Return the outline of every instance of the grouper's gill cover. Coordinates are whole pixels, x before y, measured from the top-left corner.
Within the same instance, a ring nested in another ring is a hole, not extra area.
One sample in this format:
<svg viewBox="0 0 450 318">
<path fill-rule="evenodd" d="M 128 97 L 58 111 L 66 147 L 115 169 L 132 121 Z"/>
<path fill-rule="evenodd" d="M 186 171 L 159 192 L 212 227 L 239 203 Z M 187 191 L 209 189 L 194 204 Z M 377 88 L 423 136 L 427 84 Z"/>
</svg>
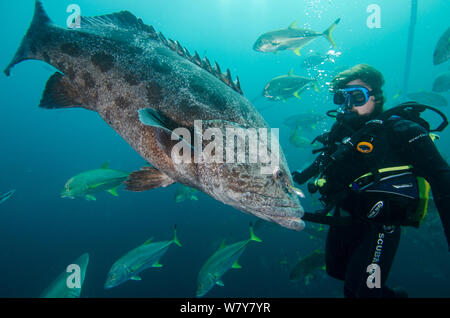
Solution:
<svg viewBox="0 0 450 318">
<path fill-rule="evenodd" d="M 292 188 L 292 178 L 281 149 L 279 165 L 272 175 L 261 174 L 262 163 L 250 164 L 231 163 L 217 164 L 175 163 L 171 157 L 171 149 L 175 143 L 160 128 L 144 125 L 139 119 L 139 112 L 145 109 L 152 109 L 164 122 L 168 131 L 182 126 L 193 133 L 195 120 L 203 120 L 206 127 L 216 127 L 222 130 L 227 126 L 247 128 L 270 128 L 243 94 L 238 80 L 232 82 L 230 71 L 223 73 L 217 63 L 212 67 L 207 58 L 201 60 L 196 52 L 193 56 L 177 42 L 166 40 L 164 36 L 127 11 L 99 17 L 82 17 L 80 29 L 64 29 L 53 24 L 47 16 L 40 1 L 36 1 L 36 9 L 32 23 L 15 56 L 4 72 L 8 75 L 15 64 L 28 59 L 42 60 L 60 70 L 50 78 L 44 91 L 40 106 L 46 108 L 82 107 L 95 111 L 148 162 L 156 169 L 135 175 L 138 186 L 134 190 L 154 188 L 155 184 L 146 187 L 145 180 L 162 180 L 164 186 L 178 182 L 205 192 L 220 201 L 241 210 L 292 229 L 301 230 L 304 225 L 302 220 L 303 210 Z M 151 173 L 158 177 L 147 178 Z"/>
</svg>

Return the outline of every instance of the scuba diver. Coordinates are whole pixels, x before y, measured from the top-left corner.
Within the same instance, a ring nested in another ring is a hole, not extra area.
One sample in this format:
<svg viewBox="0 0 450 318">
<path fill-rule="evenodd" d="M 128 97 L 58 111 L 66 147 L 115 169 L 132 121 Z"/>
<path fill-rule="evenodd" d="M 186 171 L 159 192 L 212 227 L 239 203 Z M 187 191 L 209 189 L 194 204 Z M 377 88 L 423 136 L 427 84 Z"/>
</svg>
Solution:
<svg viewBox="0 0 450 318">
<path fill-rule="evenodd" d="M 308 190 L 312 193 L 319 191 L 325 208 L 317 213 L 305 213 L 304 220 L 330 225 L 326 241 L 326 270 L 329 276 L 344 281 L 344 296 L 348 298 L 388 297 L 393 298 L 408 297 L 404 289 L 391 289 L 385 285 L 400 240 L 401 226 L 413 226 L 418 227 L 426 212 L 430 187 L 450 247 L 450 169 L 434 144 L 434 131 L 442 131 L 448 123 L 445 115 L 432 107 L 411 102 L 383 111 L 384 98 L 382 88 L 384 82 L 383 75 L 376 69 L 366 64 L 360 64 L 336 75 L 331 83 L 330 89 L 334 96 L 334 102 L 340 109 L 326 113 L 337 120 L 330 130 L 314 139 L 324 145 L 314 162 L 305 170 L 292 172 L 293 180 L 300 185 L 312 179 L 308 184 Z M 428 122 L 419 116 L 426 109 L 437 112 L 444 120 L 437 129 L 431 130 Z"/>
</svg>

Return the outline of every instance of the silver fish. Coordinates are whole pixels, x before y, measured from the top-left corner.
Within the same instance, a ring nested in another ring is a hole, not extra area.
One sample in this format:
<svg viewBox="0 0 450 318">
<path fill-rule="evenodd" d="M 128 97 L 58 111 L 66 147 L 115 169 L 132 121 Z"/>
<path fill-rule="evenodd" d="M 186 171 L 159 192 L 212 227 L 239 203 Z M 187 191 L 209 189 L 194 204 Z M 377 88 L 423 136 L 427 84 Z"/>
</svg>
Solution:
<svg viewBox="0 0 450 318">
<path fill-rule="evenodd" d="M 175 196 L 175 201 L 176 203 L 180 203 L 186 200 L 191 200 L 198 201 L 198 197 L 196 196 L 197 190 L 193 188 L 187 187 L 183 185 L 179 185 L 176 191 Z"/>
<path fill-rule="evenodd" d="M 4 203 L 7 200 L 14 194 L 16 190 L 11 190 L 6 193 L 0 196 L 0 204 Z"/>
<path fill-rule="evenodd" d="M 435 48 L 433 55 L 433 61 L 434 65 L 437 65 L 443 63 L 449 59 L 450 59 L 450 26 L 443 34 L 440 38 Z"/>
<path fill-rule="evenodd" d="M 323 36 L 330 42 L 333 47 L 337 47 L 331 34 L 336 25 L 340 22 L 340 17 L 326 30 L 322 34 L 309 29 L 296 28 L 296 22 L 292 23 L 288 28 L 265 33 L 257 39 L 253 47 L 254 50 L 260 52 L 273 52 L 275 53 L 284 50 L 291 50 L 296 54 L 300 56 L 300 49 L 318 37 Z"/>
<path fill-rule="evenodd" d="M 290 144 L 294 146 L 295 147 L 304 149 L 307 148 L 313 147 L 312 141 L 308 138 L 302 136 L 300 128 L 296 128 L 291 131 L 289 139 Z"/>
<path fill-rule="evenodd" d="M 319 249 L 304 257 L 299 259 L 292 269 L 289 277 L 291 281 L 299 280 L 302 279 L 306 279 L 308 275 L 310 275 L 315 271 L 320 269 L 324 269 L 325 265 L 325 253 Z"/>
<path fill-rule="evenodd" d="M 250 238 L 227 246 L 223 243 L 219 248 L 205 263 L 202 267 L 198 275 L 196 297 L 202 297 L 207 293 L 216 285 L 222 286 L 224 285 L 221 278 L 230 268 L 242 268 L 237 262 L 247 246 L 251 241 L 262 242 L 254 233 L 251 225 L 250 227 Z"/>
<path fill-rule="evenodd" d="M 6 69 L 4 74 L 9 75 L 13 66 L 25 60 L 31 59 L 44 61 L 60 71 L 54 74 L 47 83 L 40 106 L 47 109 L 56 108 L 82 107 L 96 112 L 148 162 L 152 165 L 130 175 L 126 183 L 130 191 L 143 191 L 158 187 L 164 187 L 177 182 L 204 192 L 218 200 L 240 210 L 277 223 L 291 229 L 300 230 L 305 226 L 302 220 L 303 210 L 295 193 L 290 189 L 292 178 L 283 153 L 279 152 L 279 164 L 275 167 L 265 163 L 208 163 L 209 156 L 199 163 L 175 162 L 172 157 L 172 150 L 178 141 L 171 140 L 171 132 L 177 128 L 186 128 L 191 134 L 195 132 L 194 121 L 202 120 L 204 128 L 215 128 L 223 132 L 228 127 L 239 128 L 270 129 L 268 125 L 242 93 L 239 80 L 233 81 L 229 70 L 223 74 L 218 64 L 213 67 L 206 57 L 202 61 L 196 52 L 193 56 L 176 41 L 169 40 L 127 11 L 98 17 L 81 17 L 81 29 L 64 29 L 53 24 L 45 12 L 40 1 L 36 1 L 35 15 L 29 29 L 12 61 Z M 260 173 L 263 167 L 271 168 L 273 174 Z M 269 154 L 278 150 L 275 144 L 274 149 L 268 148 Z"/>
<path fill-rule="evenodd" d="M 320 65 L 324 64 L 328 61 L 332 63 L 335 63 L 337 58 L 342 54 L 341 52 L 337 52 L 334 50 L 329 50 L 325 55 L 321 55 L 321 54 L 317 52 L 313 52 L 303 59 L 302 64 L 302 66 L 306 69 L 313 69 Z"/>
<path fill-rule="evenodd" d="M 327 119 L 327 116 L 321 114 L 309 113 L 303 113 L 301 114 L 293 115 L 285 119 L 283 123 L 287 126 L 292 128 L 294 129 L 298 127 L 301 127 L 302 129 L 309 130 L 315 130 L 317 127 L 317 125 Z"/>
<path fill-rule="evenodd" d="M 176 230 L 175 228 L 173 240 L 168 241 L 152 242 L 152 239 L 147 240 L 146 242 L 130 251 L 127 253 L 114 263 L 108 273 L 104 288 L 107 289 L 115 287 L 129 280 L 141 280 L 140 273 L 145 270 L 152 267 L 162 267 L 158 260 L 166 253 L 168 249 L 173 243 L 181 247 L 181 244 L 176 235 Z"/>
<path fill-rule="evenodd" d="M 439 75 L 435 80 L 433 84 L 433 92 L 439 92 L 437 93 L 445 92 L 450 90 L 450 71 Z"/>
<path fill-rule="evenodd" d="M 107 162 L 100 169 L 96 169 L 83 172 L 69 179 L 66 183 L 60 197 L 73 199 L 79 197 L 84 198 L 89 201 L 96 201 L 94 194 L 103 191 L 108 192 L 114 196 L 118 196 L 117 189 L 127 178 L 129 174 L 128 172 L 110 169 Z"/>
<path fill-rule="evenodd" d="M 313 87 L 316 91 L 320 91 L 319 90 L 316 83 L 317 81 L 316 79 L 299 76 L 293 74 L 293 70 L 291 70 L 288 75 L 284 75 L 278 76 L 272 79 L 268 82 L 264 88 L 263 95 L 268 99 L 272 101 L 284 101 L 290 98 L 295 97 L 301 100 L 300 94 L 308 88 Z"/>
<path fill-rule="evenodd" d="M 421 92 L 410 93 L 406 96 L 417 102 L 423 104 L 427 105 L 432 106 L 444 107 L 448 105 L 448 103 L 446 99 L 442 96 L 436 93 L 424 91 L 419 91 Z"/>
</svg>

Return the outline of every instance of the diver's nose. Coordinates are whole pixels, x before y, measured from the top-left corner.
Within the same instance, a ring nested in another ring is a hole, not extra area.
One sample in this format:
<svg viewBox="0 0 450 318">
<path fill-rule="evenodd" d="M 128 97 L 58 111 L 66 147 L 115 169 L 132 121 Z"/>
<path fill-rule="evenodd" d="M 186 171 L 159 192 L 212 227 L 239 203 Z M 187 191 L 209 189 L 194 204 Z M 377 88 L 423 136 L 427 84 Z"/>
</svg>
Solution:
<svg viewBox="0 0 450 318">
<path fill-rule="evenodd" d="M 355 107 L 351 104 L 351 100 L 348 95 L 345 102 L 345 106 L 347 110 L 353 110 L 354 108 Z"/>
</svg>

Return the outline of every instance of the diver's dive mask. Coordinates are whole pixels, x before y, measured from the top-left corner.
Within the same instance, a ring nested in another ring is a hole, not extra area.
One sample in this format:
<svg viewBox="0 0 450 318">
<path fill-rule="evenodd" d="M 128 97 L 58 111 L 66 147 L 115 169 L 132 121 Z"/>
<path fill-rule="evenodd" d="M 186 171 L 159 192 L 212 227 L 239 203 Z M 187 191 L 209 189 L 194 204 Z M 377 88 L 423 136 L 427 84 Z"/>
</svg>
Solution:
<svg viewBox="0 0 450 318">
<path fill-rule="evenodd" d="M 340 89 L 335 92 L 333 100 L 335 104 L 341 106 L 341 108 L 348 110 L 352 108 L 353 106 L 358 107 L 363 105 L 367 103 L 370 97 L 374 95 L 374 91 L 370 91 L 366 87 L 358 85 L 348 86 L 344 88 Z"/>
</svg>

